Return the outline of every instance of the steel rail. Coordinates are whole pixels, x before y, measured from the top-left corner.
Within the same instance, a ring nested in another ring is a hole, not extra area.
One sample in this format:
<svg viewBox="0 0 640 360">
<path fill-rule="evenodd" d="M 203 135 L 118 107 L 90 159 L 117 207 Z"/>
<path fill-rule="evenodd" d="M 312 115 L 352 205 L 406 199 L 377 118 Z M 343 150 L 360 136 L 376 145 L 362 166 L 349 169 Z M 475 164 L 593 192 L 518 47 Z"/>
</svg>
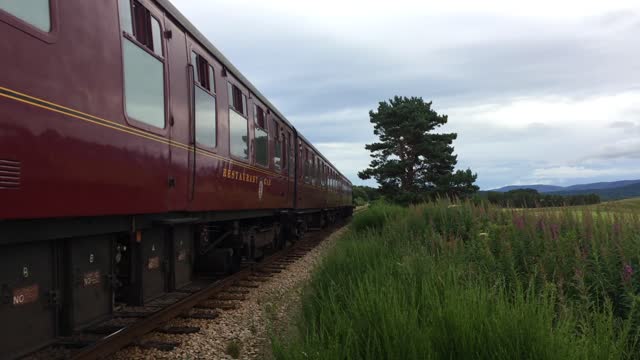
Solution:
<svg viewBox="0 0 640 360">
<path fill-rule="evenodd" d="M 102 359 L 129 345 L 142 336 L 152 332 L 171 320 L 190 310 L 200 303 L 209 299 L 241 280 L 245 279 L 257 270 L 268 266 L 279 259 L 310 244 L 314 247 L 319 243 L 318 238 L 322 239 L 340 227 L 330 227 L 329 232 L 321 231 L 311 238 L 296 242 L 293 246 L 273 254 L 258 264 L 252 265 L 232 275 L 228 276 L 185 298 L 158 311 L 153 313 L 148 317 L 135 322 L 116 332 L 105 337 L 73 354 L 70 359 L 75 360 L 85 360 Z"/>
</svg>

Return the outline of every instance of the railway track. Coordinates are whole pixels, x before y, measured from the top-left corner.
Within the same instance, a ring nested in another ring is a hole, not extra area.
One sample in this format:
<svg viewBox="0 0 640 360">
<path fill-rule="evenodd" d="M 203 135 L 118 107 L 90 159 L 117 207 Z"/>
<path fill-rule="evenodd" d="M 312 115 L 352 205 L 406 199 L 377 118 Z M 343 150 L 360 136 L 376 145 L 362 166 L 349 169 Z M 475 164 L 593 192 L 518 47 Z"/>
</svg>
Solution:
<svg viewBox="0 0 640 360">
<path fill-rule="evenodd" d="M 138 340 L 146 334 L 157 332 L 168 334 L 186 334 L 199 332 L 198 327 L 166 327 L 169 321 L 178 317 L 198 319 L 215 319 L 218 315 L 207 310 L 223 311 L 234 308 L 233 301 L 243 301 L 250 288 L 256 288 L 274 274 L 283 271 L 291 264 L 302 257 L 344 224 L 340 223 L 328 228 L 307 233 L 306 238 L 280 251 L 268 256 L 259 263 L 247 264 L 237 273 L 221 278 L 198 278 L 190 285 L 176 292 L 169 293 L 145 306 L 136 308 L 125 308 L 118 311 L 108 320 L 84 330 L 70 338 L 65 338 L 47 348 L 27 357 L 35 359 L 49 358 L 79 360 L 107 358 L 119 350 L 131 345 L 143 348 L 151 348 L 170 351 L 181 344 L 177 342 L 142 342 Z"/>
</svg>

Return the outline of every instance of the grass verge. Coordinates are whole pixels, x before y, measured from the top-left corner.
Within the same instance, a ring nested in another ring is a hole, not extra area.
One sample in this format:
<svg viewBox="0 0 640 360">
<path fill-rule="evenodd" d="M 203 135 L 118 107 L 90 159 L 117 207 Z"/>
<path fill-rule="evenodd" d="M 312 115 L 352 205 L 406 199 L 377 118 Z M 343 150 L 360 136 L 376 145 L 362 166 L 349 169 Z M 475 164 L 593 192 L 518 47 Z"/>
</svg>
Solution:
<svg viewBox="0 0 640 360">
<path fill-rule="evenodd" d="M 637 277 L 635 273 L 640 252 L 640 220 L 636 217 L 597 216 L 591 209 L 579 214 L 574 210 L 547 212 L 507 212 L 493 207 L 442 203 L 403 208 L 383 204 L 374 206 L 354 219 L 351 229 L 329 254 L 319 267 L 303 294 L 301 314 L 297 325 L 298 337 L 273 337 L 273 352 L 277 359 L 628 359 L 638 357 Z"/>
</svg>

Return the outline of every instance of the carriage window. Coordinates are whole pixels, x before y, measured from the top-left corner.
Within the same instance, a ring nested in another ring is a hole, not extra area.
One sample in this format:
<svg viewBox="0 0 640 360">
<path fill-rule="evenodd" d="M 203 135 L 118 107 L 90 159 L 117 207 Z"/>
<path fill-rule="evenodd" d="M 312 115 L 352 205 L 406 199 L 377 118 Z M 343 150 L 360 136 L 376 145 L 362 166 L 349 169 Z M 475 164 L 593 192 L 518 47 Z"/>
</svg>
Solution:
<svg viewBox="0 0 640 360">
<path fill-rule="evenodd" d="M 123 31 L 129 34 L 133 34 L 133 30 L 132 23 L 133 25 L 131 9 L 131 4 L 130 0 L 119 0 L 119 7 L 120 23 L 122 31 Z"/>
<path fill-rule="evenodd" d="M 139 43 L 143 45 L 149 50 L 162 58 L 163 53 L 162 42 L 162 29 L 159 21 L 151 15 L 151 12 L 137 1 L 123 0 L 119 0 L 119 10 L 120 24 L 123 32 L 133 36 Z"/>
<path fill-rule="evenodd" d="M 234 156 L 245 159 L 249 159 L 248 152 L 248 135 L 247 120 L 242 116 L 232 109 L 229 110 L 230 118 L 230 140 L 231 154 Z"/>
<path fill-rule="evenodd" d="M 259 127 L 263 129 L 266 129 L 265 116 L 264 110 L 259 106 L 258 105 L 254 105 L 254 118 L 255 124 Z"/>
<path fill-rule="evenodd" d="M 232 155 L 244 159 L 249 159 L 248 138 L 249 138 L 248 127 L 248 122 L 246 118 L 246 97 L 238 87 L 228 82 L 229 104 L 230 142 L 230 151 Z"/>
<path fill-rule="evenodd" d="M 51 32 L 50 0 L 32 0 L 28 1 L 24 0 L 0 0 L 0 9 L 30 24 L 43 31 L 47 32 Z"/>
<path fill-rule="evenodd" d="M 199 85 L 213 94 L 215 94 L 215 77 L 213 68 L 203 56 L 201 56 L 194 52 L 192 52 L 192 63 L 196 70 L 194 76 L 195 74 L 195 80 Z"/>
<path fill-rule="evenodd" d="M 240 113 L 244 116 L 247 116 L 246 97 L 238 87 L 228 82 L 228 87 L 229 101 L 230 107 Z"/>
<path fill-rule="evenodd" d="M 126 109 L 127 115 L 138 121 L 160 128 L 164 128 L 165 124 L 164 91 L 164 73 L 163 62 L 159 60 L 129 40 L 125 38 L 123 45 L 124 67 L 125 99 Z"/>
<path fill-rule="evenodd" d="M 304 182 L 306 183 L 310 183 L 310 175 L 311 163 L 311 159 L 309 154 L 309 150 L 307 147 L 306 151 L 304 173 Z"/>
<path fill-rule="evenodd" d="M 269 162 L 268 153 L 268 133 L 263 129 L 256 127 L 255 130 L 255 161 L 256 163 L 264 166 L 268 166 Z"/>
<path fill-rule="evenodd" d="M 163 53 L 162 48 L 161 33 L 161 29 L 160 24 L 157 19 L 151 17 L 152 31 L 152 44 L 153 50 L 155 54 L 162 57 Z"/>
<path fill-rule="evenodd" d="M 289 159 L 288 163 L 292 166 L 289 166 L 289 177 L 294 176 L 294 172 L 295 164 L 294 159 L 295 145 L 292 141 L 292 138 L 291 133 L 287 133 L 287 138 L 288 140 L 286 145 L 290 146 L 290 148 L 286 148 L 287 153 L 288 152 Z"/>
<path fill-rule="evenodd" d="M 277 135 L 280 140 L 277 148 L 279 152 L 281 159 L 281 168 L 286 169 L 288 165 L 287 154 L 288 154 L 287 147 L 287 143 L 288 145 L 286 138 L 284 137 L 284 133 L 281 132 Z"/>
<path fill-rule="evenodd" d="M 274 137 L 274 156 L 273 158 L 274 162 L 274 166 L 276 170 L 281 170 L 281 169 L 284 165 L 283 166 L 282 151 L 282 143 L 280 138 L 279 129 L 277 123 L 278 122 L 273 121 Z"/>
<path fill-rule="evenodd" d="M 196 141 L 200 144 L 211 147 L 216 147 L 216 98 L 212 95 L 195 85 L 195 111 L 196 133 Z"/>
<path fill-rule="evenodd" d="M 266 127 L 264 112 L 258 105 L 254 105 L 254 119 L 255 127 L 254 125 L 255 151 L 255 162 L 263 166 L 268 166 L 269 163 L 268 150 L 269 143 L 268 138 L 268 133 Z"/>
<path fill-rule="evenodd" d="M 316 185 L 317 181 L 317 167 L 316 163 L 317 159 L 315 155 L 312 155 L 311 169 L 312 185 Z"/>
<path fill-rule="evenodd" d="M 196 70 L 194 73 L 195 119 L 196 131 L 196 139 L 197 143 L 210 147 L 216 147 L 217 118 L 216 115 L 216 99 L 213 84 L 213 69 L 203 57 L 192 51 L 192 63 Z"/>
</svg>

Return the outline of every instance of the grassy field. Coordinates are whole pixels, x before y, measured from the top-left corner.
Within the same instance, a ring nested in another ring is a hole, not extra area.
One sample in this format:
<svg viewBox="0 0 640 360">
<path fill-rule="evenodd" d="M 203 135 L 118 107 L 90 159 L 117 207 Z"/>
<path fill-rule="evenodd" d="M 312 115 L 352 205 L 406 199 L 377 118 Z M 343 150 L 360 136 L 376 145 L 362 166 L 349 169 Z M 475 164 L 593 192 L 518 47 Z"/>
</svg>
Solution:
<svg viewBox="0 0 640 360">
<path fill-rule="evenodd" d="M 639 359 L 640 347 L 639 283 L 637 271 L 640 264 L 640 219 L 638 215 L 616 215 L 617 211 L 628 213 L 640 203 L 636 201 L 603 204 L 597 209 L 540 212 L 528 211 L 508 211 L 483 205 L 438 203 L 406 208 L 377 204 L 355 217 L 350 230 L 320 266 L 303 295 L 303 305 L 294 336 L 273 336 L 273 348 L 276 359 Z M 614 215 L 600 217 L 598 209 Z"/>
<path fill-rule="evenodd" d="M 600 204 L 592 206 L 593 208 L 603 210 L 617 212 L 629 212 L 640 213 L 640 198 L 633 198 L 629 199 L 621 200 L 616 201 L 604 202 Z"/>
</svg>

